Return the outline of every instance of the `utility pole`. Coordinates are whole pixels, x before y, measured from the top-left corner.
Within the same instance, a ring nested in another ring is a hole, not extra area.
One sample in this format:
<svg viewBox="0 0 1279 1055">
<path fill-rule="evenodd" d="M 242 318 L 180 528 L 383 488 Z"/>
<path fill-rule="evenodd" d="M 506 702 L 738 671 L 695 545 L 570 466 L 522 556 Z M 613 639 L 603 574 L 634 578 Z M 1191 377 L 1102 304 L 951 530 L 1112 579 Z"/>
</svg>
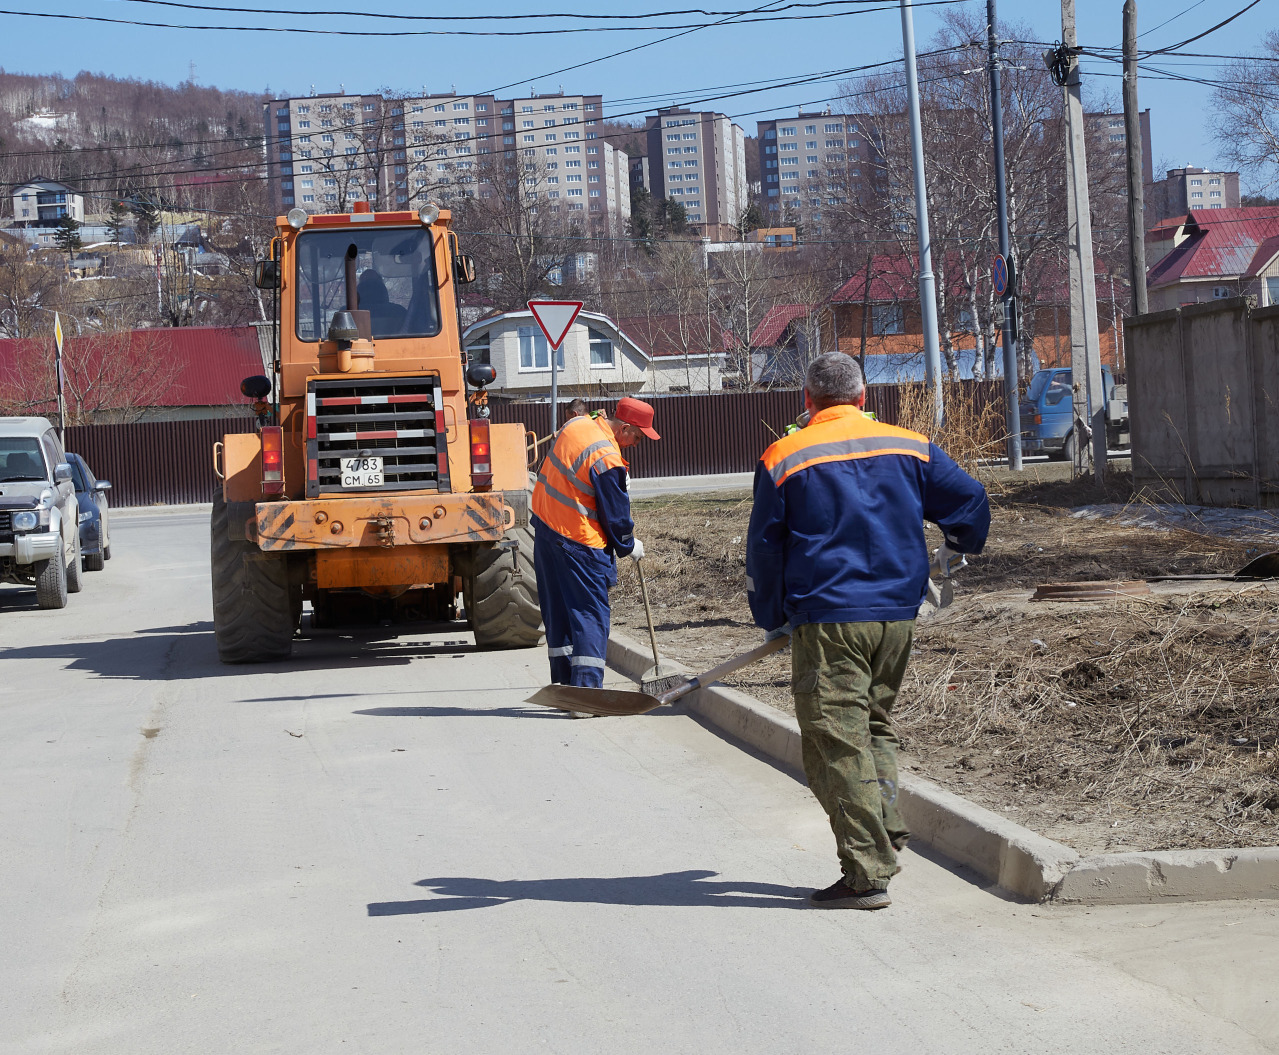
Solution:
<svg viewBox="0 0 1279 1055">
<path fill-rule="evenodd" d="M 942 426 L 944 414 L 935 284 L 931 256 L 931 241 L 929 231 L 921 117 L 911 0 L 900 0 L 904 56 L 909 108 L 920 271 L 919 278 L 922 323 L 925 357 L 926 384 L 934 401 L 934 420 L 937 427 Z"/>
<path fill-rule="evenodd" d="M 1008 282 L 1002 297 L 1004 312 L 1002 327 L 1002 345 L 1006 410 L 1007 454 L 1010 471 L 1022 471 L 1021 433 L 1016 338 L 1015 333 L 1017 304 L 1015 284 L 1015 268 L 1012 261 L 1008 221 L 1002 114 L 1000 64 L 996 34 L 996 0 L 987 0 L 987 27 L 995 185 L 998 223 L 999 252 L 1008 265 Z"/>
<path fill-rule="evenodd" d="M 1086 143 L 1078 59 L 1074 0 L 1061 0 L 1063 46 L 1056 52 L 1058 69 L 1063 75 L 1058 82 L 1064 87 L 1067 140 L 1067 159 L 1068 247 L 1070 262 L 1071 322 L 1071 364 L 1075 414 L 1091 428 L 1094 477 L 1099 484 L 1104 482 L 1106 463 L 1106 438 L 1103 376 L 1101 368 L 1086 153 Z"/>
<path fill-rule="evenodd" d="M 1134 315 L 1142 315 L 1148 312 L 1144 242 L 1144 176 L 1142 158 L 1144 150 L 1138 105 L 1137 9 L 1135 0 L 1125 0 L 1123 11 L 1123 99 L 1126 135 L 1130 282 Z"/>
</svg>

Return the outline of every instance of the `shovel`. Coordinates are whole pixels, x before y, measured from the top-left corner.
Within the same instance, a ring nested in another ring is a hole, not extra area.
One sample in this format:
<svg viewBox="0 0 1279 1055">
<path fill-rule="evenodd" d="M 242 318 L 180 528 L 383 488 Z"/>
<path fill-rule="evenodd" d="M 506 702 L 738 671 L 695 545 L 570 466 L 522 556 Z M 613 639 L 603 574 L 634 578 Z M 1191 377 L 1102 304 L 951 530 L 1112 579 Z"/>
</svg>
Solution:
<svg viewBox="0 0 1279 1055">
<path fill-rule="evenodd" d="M 641 691 L 559 685 L 552 685 L 541 689 L 524 702 L 563 710 L 605 716 L 619 716 L 643 714 L 674 701 L 725 676 L 780 650 L 790 642 L 790 635 L 783 635 L 766 642 L 747 652 L 730 658 L 702 674 L 679 682 L 674 686 L 656 694 Z"/>
<path fill-rule="evenodd" d="M 1146 576 L 1146 582 L 1185 581 L 1205 581 L 1237 579 L 1242 580 L 1255 580 L 1279 578 L 1279 551 L 1273 551 L 1259 555 L 1234 573 Z"/>
</svg>

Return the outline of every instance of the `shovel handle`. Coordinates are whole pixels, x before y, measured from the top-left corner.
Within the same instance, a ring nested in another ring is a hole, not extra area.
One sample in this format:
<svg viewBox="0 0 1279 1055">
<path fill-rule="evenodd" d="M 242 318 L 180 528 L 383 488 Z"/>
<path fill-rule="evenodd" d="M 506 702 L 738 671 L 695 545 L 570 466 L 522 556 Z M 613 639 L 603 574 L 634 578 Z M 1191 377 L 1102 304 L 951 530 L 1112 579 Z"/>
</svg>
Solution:
<svg viewBox="0 0 1279 1055">
<path fill-rule="evenodd" d="M 660 665 L 658 650 L 651 610 L 646 584 L 642 568 L 642 558 L 638 558 L 635 562 L 646 616 L 655 669 Z"/>
<path fill-rule="evenodd" d="M 790 635 L 783 635 L 764 642 L 748 652 L 731 657 L 709 670 L 661 694 L 660 698 L 663 703 L 668 703 L 699 688 L 712 684 L 723 677 L 770 655 L 780 650 L 790 643 L 791 639 Z"/>
</svg>

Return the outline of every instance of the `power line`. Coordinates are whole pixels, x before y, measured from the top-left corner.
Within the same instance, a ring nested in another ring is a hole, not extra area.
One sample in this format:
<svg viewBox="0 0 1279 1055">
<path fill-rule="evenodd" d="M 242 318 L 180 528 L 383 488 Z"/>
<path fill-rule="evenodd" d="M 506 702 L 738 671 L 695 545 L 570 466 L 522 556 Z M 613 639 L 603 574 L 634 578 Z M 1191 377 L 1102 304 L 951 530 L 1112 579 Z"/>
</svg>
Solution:
<svg viewBox="0 0 1279 1055">
<path fill-rule="evenodd" d="M 747 14 L 750 10 L 722 11 L 702 9 L 679 9 L 641 13 L 609 14 L 594 12 L 551 12 L 528 14 L 462 15 L 451 14 L 409 15 L 398 13 L 340 10 L 304 10 L 218 6 L 179 2 L 175 0 L 129 0 L 133 2 L 168 7 L 203 11 L 261 15 L 272 14 L 303 17 L 345 17 L 414 22 L 491 21 L 509 21 L 563 19 L 578 19 L 586 21 L 634 21 L 655 18 L 695 15 L 714 17 Z M 818 0 L 818 2 L 792 2 L 774 10 L 802 9 L 877 3 L 882 0 Z"/>
<path fill-rule="evenodd" d="M 1207 30 L 1169 47 L 1146 53 L 1151 56 L 1172 52 L 1179 48 L 1210 35 L 1239 18 L 1246 12 L 1259 4 L 1262 0 L 1252 0 L 1245 7 Z"/>
<path fill-rule="evenodd" d="M 295 34 L 344 37 L 385 38 L 447 37 L 525 37 L 593 33 L 684 30 L 675 36 L 728 24 L 745 25 L 761 23 L 837 18 L 858 14 L 896 10 L 896 4 L 884 3 L 877 7 L 863 7 L 852 10 L 811 14 L 787 14 L 774 17 L 741 18 L 738 14 L 716 22 L 685 25 L 620 26 L 587 26 L 537 29 L 503 30 L 426 29 L 418 30 L 362 30 L 309 27 L 177 24 L 82 14 L 28 11 L 0 10 L 0 15 L 46 19 L 78 21 L 188 31 Z M 963 2 L 965 0 L 923 0 L 915 6 L 938 6 Z M 771 4 L 741 14 L 764 13 Z M 664 41 L 653 41 L 642 48 Z"/>
</svg>

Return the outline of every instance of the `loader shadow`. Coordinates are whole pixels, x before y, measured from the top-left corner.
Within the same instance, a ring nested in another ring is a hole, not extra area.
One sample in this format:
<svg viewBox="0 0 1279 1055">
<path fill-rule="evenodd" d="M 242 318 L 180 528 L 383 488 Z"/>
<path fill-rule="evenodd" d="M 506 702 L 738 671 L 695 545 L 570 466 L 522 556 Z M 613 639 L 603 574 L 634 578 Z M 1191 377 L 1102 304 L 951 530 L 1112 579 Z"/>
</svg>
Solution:
<svg viewBox="0 0 1279 1055">
<path fill-rule="evenodd" d="M 435 898 L 395 902 L 370 903 L 367 907 L 370 917 L 443 912 L 491 907 L 518 901 L 535 901 L 630 906 L 675 907 L 705 907 L 806 908 L 809 889 L 750 882 L 703 882 L 719 873 L 707 870 L 692 870 L 644 876 L 502 881 L 467 877 L 444 877 L 420 880 L 415 885 L 430 888 Z"/>
<path fill-rule="evenodd" d="M 455 638 L 466 631 L 446 623 L 335 631 L 306 632 L 294 638 L 292 655 L 287 659 L 261 663 L 230 665 L 219 662 L 211 620 L 201 620 L 185 624 L 132 630 L 94 640 L 71 640 L 5 648 L 0 644 L 0 659 L 61 661 L 64 669 L 85 672 L 103 679 L 145 681 L 184 681 L 223 677 L 241 677 L 262 673 L 299 672 L 409 665 L 412 660 L 435 659 L 443 661 L 465 659 L 479 651 L 473 643 Z M 454 635 L 447 641 L 422 641 L 421 635 L 443 633 Z"/>
</svg>

